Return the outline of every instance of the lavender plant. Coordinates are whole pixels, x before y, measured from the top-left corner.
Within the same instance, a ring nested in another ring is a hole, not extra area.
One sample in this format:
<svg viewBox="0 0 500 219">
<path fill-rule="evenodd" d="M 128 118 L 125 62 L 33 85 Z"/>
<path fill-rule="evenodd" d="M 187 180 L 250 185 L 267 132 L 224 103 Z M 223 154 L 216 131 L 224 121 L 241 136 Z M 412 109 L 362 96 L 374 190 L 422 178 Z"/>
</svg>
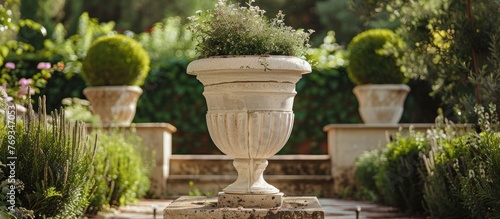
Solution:
<svg viewBox="0 0 500 219">
<path fill-rule="evenodd" d="M 308 43 L 310 36 L 314 31 L 312 30 L 305 31 L 301 29 L 297 30 L 284 24 L 284 19 L 285 15 L 280 11 L 275 18 L 270 19 L 265 16 L 265 11 L 256 6 L 252 5 L 256 0 L 249 0 L 246 6 L 241 6 L 226 0 L 219 0 L 214 9 L 205 11 L 198 10 L 195 15 L 188 18 L 191 22 L 187 27 L 192 32 L 194 37 L 197 41 L 197 51 L 202 58 L 213 56 L 242 55 L 285 55 L 290 56 L 303 57 L 307 49 L 310 45 Z"/>
<path fill-rule="evenodd" d="M 17 122 L 0 122 L 0 154 L 5 155 L 15 153 L 15 183 L 9 185 L 9 190 L 15 188 L 15 205 L 8 211 L 19 218 L 78 218 L 83 216 L 84 210 L 88 203 L 89 190 L 92 185 L 92 167 L 95 157 L 96 145 L 91 143 L 90 139 L 86 136 L 85 124 L 81 122 L 70 123 L 66 121 L 63 111 L 47 114 L 45 106 L 45 98 L 39 100 L 41 106 L 35 116 L 32 105 L 28 102 L 28 112 L 20 118 L 16 118 Z M 13 163 L 5 156 L 1 156 L 0 163 Z M 11 170 L 6 167 L 0 167 L 4 173 Z M 7 176 L 2 176 L 0 182 L 5 180 Z"/>
</svg>

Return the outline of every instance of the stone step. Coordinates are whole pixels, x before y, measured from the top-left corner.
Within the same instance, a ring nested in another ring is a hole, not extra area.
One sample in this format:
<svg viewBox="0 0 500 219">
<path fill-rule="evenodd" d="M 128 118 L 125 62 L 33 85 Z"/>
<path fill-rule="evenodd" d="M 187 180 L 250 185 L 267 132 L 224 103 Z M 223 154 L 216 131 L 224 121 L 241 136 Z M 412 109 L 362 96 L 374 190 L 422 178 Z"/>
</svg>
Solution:
<svg viewBox="0 0 500 219">
<path fill-rule="evenodd" d="M 324 197 L 331 197 L 333 180 L 331 175 L 329 155 L 277 155 L 267 160 L 269 164 L 264 173 L 265 180 L 279 189 L 287 195 L 304 195 Z M 184 195 L 195 192 L 205 195 L 215 195 L 227 186 L 235 181 L 237 177 L 237 173 L 232 164 L 232 159 L 224 155 L 172 155 L 170 162 L 170 172 L 167 182 L 167 195 Z"/>
<path fill-rule="evenodd" d="M 321 197 L 332 197 L 332 188 L 333 181 L 331 176 L 317 176 L 289 175 L 285 176 L 279 175 L 271 175 L 269 176 L 264 176 L 266 181 L 279 189 L 286 195 L 292 195 L 294 196 L 305 195 Z M 214 196 L 215 195 L 227 186 L 236 180 L 236 176 L 223 176 L 215 175 L 211 177 L 209 176 L 183 176 L 176 175 L 168 177 L 167 181 L 167 187 L 168 195 L 176 196 L 177 195 L 193 194 L 193 192 L 198 192 L 202 195 Z"/>
<path fill-rule="evenodd" d="M 233 166 L 233 159 L 232 159 L 225 155 L 172 155 L 170 159 L 170 175 L 218 175 L 222 174 L 229 175 L 236 175 L 236 171 Z M 267 175 L 331 175 L 331 172 L 329 155 L 277 155 L 268 159 L 268 166 L 263 174 Z"/>
</svg>

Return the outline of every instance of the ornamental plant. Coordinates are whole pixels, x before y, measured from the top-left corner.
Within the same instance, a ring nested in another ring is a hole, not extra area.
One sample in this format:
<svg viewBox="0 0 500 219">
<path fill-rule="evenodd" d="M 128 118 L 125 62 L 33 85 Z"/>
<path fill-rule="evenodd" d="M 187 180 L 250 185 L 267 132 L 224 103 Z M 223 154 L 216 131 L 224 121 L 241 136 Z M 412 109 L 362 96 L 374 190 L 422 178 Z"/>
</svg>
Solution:
<svg viewBox="0 0 500 219">
<path fill-rule="evenodd" d="M 205 11 L 198 10 L 195 15 L 188 18 L 191 22 L 187 27 L 193 34 L 198 43 L 196 49 L 201 58 L 213 56 L 240 55 L 282 55 L 302 57 L 310 45 L 308 43 L 310 36 L 314 31 L 312 30 L 305 31 L 301 29 L 297 30 L 284 24 L 284 19 L 285 15 L 280 11 L 275 18 L 270 19 L 265 16 L 265 11 L 251 4 L 256 0 L 249 0 L 246 7 L 231 2 L 227 0 L 219 0 L 214 9 Z"/>
<path fill-rule="evenodd" d="M 405 74 L 410 77 L 429 81 L 432 88 L 432 95 L 439 97 L 444 103 L 457 108 L 461 114 L 457 116 L 463 123 L 467 120 L 474 121 L 474 106 L 493 103 L 500 108 L 500 78 L 496 76 L 500 75 L 500 34 L 498 10 L 500 6 L 500 0 L 480 0 L 476 1 L 446 0 L 412 1 L 390 0 L 369 1 L 365 0 L 351 0 L 354 6 L 365 6 L 356 11 L 365 11 L 377 17 L 383 14 L 388 14 L 392 20 L 399 22 L 401 25 L 396 29 L 396 33 L 403 38 L 407 46 L 398 58 L 398 62 Z"/>
<path fill-rule="evenodd" d="M 150 59 L 147 52 L 144 49 L 137 41 L 124 35 L 116 35 L 114 36 L 103 36 L 98 38 L 92 43 L 82 64 L 83 76 L 89 86 L 108 86 L 131 85 L 137 86 L 142 85 L 149 71 Z"/>
<path fill-rule="evenodd" d="M 28 56 L 22 57 L 9 57 L 9 61 L 4 63 L 4 65 L 0 67 L 0 85 L 5 92 L 0 98 L 4 99 L 8 102 L 19 103 L 25 103 L 30 95 L 38 94 L 41 89 L 45 88 L 54 71 L 60 71 L 65 68 L 63 62 L 52 63 L 45 61 L 34 60 Z"/>
<path fill-rule="evenodd" d="M 347 68 L 349 78 L 357 85 L 368 84 L 399 84 L 406 83 L 408 80 L 400 70 L 400 69 L 396 62 L 396 58 L 398 54 L 398 50 L 404 46 L 403 41 L 396 36 L 394 32 L 388 29 L 370 29 L 359 34 L 352 39 L 348 46 L 348 56 L 349 64 Z"/>
<path fill-rule="evenodd" d="M 28 113 L 20 117 L 12 114 L 14 105 L 3 105 L 2 109 L 5 114 L 0 113 L 0 124 L 0 162 L 11 166 L 0 166 L 1 170 L 0 187 L 4 186 L 5 180 L 7 180 L 9 190 L 2 190 L 0 196 L 16 194 L 11 198 L 15 198 L 15 204 L 7 203 L 8 213 L 15 218 L 78 218 L 82 217 L 89 198 L 89 190 L 92 185 L 92 168 L 96 152 L 96 146 L 87 138 L 85 124 L 81 122 L 68 123 L 65 118 L 63 111 L 56 111 L 47 116 L 44 102 L 39 98 L 40 106 L 36 116 L 32 108 L 32 104 L 28 103 Z M 16 156 L 13 160 L 6 155 Z M 0 218 L 6 218 L 2 215 L 0 211 Z M 2 202 L 8 201 L 2 198 Z"/>
<path fill-rule="evenodd" d="M 138 200 L 146 194 L 149 189 L 150 183 L 149 178 L 154 163 L 153 154 L 150 150 L 145 150 L 142 143 L 142 139 L 136 134 L 135 130 L 129 131 L 117 129 L 107 130 L 93 130 L 92 135 L 98 136 L 98 140 L 95 159 L 93 167 L 94 174 L 92 180 L 94 183 L 86 212 L 87 214 L 94 215 L 103 210 L 107 206 L 116 208 Z"/>
</svg>

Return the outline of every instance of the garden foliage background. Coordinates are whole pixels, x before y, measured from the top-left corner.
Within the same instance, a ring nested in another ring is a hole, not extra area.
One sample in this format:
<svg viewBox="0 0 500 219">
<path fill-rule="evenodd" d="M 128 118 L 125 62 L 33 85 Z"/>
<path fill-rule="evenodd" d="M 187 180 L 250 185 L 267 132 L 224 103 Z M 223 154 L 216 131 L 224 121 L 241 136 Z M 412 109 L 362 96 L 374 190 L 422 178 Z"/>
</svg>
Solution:
<svg viewBox="0 0 500 219">
<path fill-rule="evenodd" d="M 59 108 L 64 97 L 84 98 L 82 91 L 86 86 L 80 75 L 80 66 L 90 42 L 98 36 L 119 32 L 133 37 L 140 41 L 151 56 L 151 70 L 143 87 L 144 93 L 139 100 L 135 122 L 167 122 L 176 126 L 178 130 L 173 139 L 173 153 L 220 153 L 209 137 L 205 122 L 206 105 L 202 94 L 203 88 L 196 78 L 185 73 L 187 64 L 196 57 L 195 46 L 190 33 L 185 30 L 186 18 L 200 8 L 209 8 L 217 1 L 174 1 L 160 7 L 159 2 L 149 0 L 133 1 L 111 1 L 107 7 L 98 7 L 100 1 L 87 1 L 83 2 L 58 0 L 36 1 L 21 0 L 20 17 L 30 18 L 43 24 L 47 31 L 45 36 L 33 30 L 20 31 L 19 39 L 26 39 L 36 47 L 35 52 L 16 57 L 17 61 L 35 64 L 43 60 L 53 63 L 63 60 L 66 66 L 63 72 L 54 72 L 43 90 L 38 94 L 47 96 L 47 109 L 51 110 Z M 392 26 L 391 22 L 379 20 L 372 21 L 366 28 L 364 22 L 357 15 L 348 9 L 348 1 L 302 1 L 298 0 L 290 1 L 272 0 L 257 3 L 268 12 L 268 16 L 274 16 L 280 8 L 287 14 L 286 21 L 295 28 L 312 28 L 317 31 L 312 37 L 313 46 L 310 57 L 315 65 L 312 74 L 305 75 L 296 87 L 298 92 L 294 107 L 296 117 L 293 133 L 288 143 L 280 153 L 303 153 L 316 154 L 327 153 L 326 144 L 326 135 L 321 128 L 329 123 L 357 123 L 361 121 L 357 111 L 357 103 L 351 91 L 354 85 L 349 81 L 345 69 L 346 60 L 343 55 L 345 46 L 353 35 L 362 29 L 378 26 Z M 401 122 L 432 122 L 440 102 L 437 98 L 429 98 L 430 87 L 426 81 L 410 81 L 412 92 L 407 100 L 405 114 Z M 340 12 L 333 17 L 332 12 Z M 25 71 L 26 76 L 33 73 Z"/>
<path fill-rule="evenodd" d="M 498 215 L 498 172 L 500 161 L 498 129 L 500 123 L 497 115 L 500 105 L 500 33 L 498 12 L 500 8 L 499 0 L 430 0 L 423 4 L 419 1 L 384 0 L 380 1 L 362 0 L 270 0 L 257 2 L 272 16 L 281 8 L 285 12 L 287 23 L 295 28 L 315 29 L 309 56 L 314 68 L 313 73 L 305 75 L 297 85 L 297 94 L 294 107 L 296 118 L 291 138 L 280 153 L 296 153 L 317 154 L 326 153 L 326 135 L 322 130 L 323 126 L 332 123 L 360 123 L 356 101 L 351 91 L 354 85 L 348 79 L 345 68 L 347 63 L 345 46 L 355 34 L 370 28 L 383 27 L 392 29 L 405 40 L 407 48 L 395 53 L 402 71 L 412 78 L 409 83 L 412 90 L 406 101 L 402 123 L 435 122 L 438 107 L 443 107 L 435 128 L 427 133 L 411 133 L 409 137 L 394 136 L 393 141 L 383 149 L 366 153 L 358 159 L 357 169 L 359 186 L 357 195 L 396 206 L 403 210 L 445 217 L 493 218 Z M 4 63 L 15 63 L 18 78 L 37 75 L 39 63 L 64 64 L 64 69 L 53 69 L 51 77 L 39 78 L 44 88 L 34 98 L 45 95 L 47 99 L 46 111 L 60 108 L 65 97 L 84 98 L 82 91 L 86 86 L 81 76 L 81 63 L 92 40 L 100 36 L 121 33 L 134 38 L 142 44 L 151 57 L 151 70 L 143 87 L 144 93 L 139 100 L 135 122 L 168 122 L 178 127 L 173 139 L 173 153 L 220 153 L 209 138 L 205 122 L 206 103 L 202 95 L 203 87 L 194 77 L 186 74 L 187 64 L 196 58 L 195 44 L 190 32 L 185 29 L 186 18 L 200 8 L 210 8 L 216 0 L 171 1 L 137 0 L 109 0 L 104 8 L 99 0 L 79 1 L 53 0 L 3 0 L 0 9 L 0 49 L 1 81 L 10 70 Z M 93 167 L 104 171 L 105 178 L 95 180 L 95 184 L 82 186 L 86 189 L 97 188 L 103 193 L 94 193 L 89 212 L 101 210 L 102 204 L 119 205 L 144 195 L 146 189 L 125 182 L 147 180 L 147 174 L 127 174 L 126 170 L 118 168 L 123 159 L 129 158 L 132 163 L 143 162 L 131 156 L 112 156 L 118 153 L 130 153 L 138 143 L 129 144 L 127 149 L 111 147 L 113 142 L 125 141 L 122 136 L 111 135 L 103 140 L 109 150 L 95 150 L 102 163 L 95 162 Z M 45 198 L 71 199 L 70 188 L 61 189 L 54 177 L 54 187 L 26 188 L 28 192 L 35 190 Z M 478 130 L 449 129 L 451 121 L 472 122 Z M 59 147 L 47 147 L 51 154 L 58 155 Z M 32 157 L 29 150 L 22 150 L 26 158 Z M 19 126 L 20 140 L 22 131 L 31 131 Z M 22 146 L 31 147 L 28 140 Z M 82 214 L 82 212 L 65 212 L 71 214 Z M 35 103 L 35 108 L 46 109 Z M 124 175 L 114 174 L 116 170 Z"/>
</svg>

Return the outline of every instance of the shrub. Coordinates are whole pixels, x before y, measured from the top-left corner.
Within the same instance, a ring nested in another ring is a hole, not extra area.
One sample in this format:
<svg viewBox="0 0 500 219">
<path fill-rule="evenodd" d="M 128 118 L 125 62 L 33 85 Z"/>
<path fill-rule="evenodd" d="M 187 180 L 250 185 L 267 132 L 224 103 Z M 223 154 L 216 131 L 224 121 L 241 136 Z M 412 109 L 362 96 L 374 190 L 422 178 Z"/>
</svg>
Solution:
<svg viewBox="0 0 500 219">
<path fill-rule="evenodd" d="M 388 29 L 370 29 L 359 34 L 354 37 L 348 46 L 348 57 L 349 63 L 347 70 L 350 78 L 356 85 L 365 84 L 399 84 L 407 82 L 407 79 L 401 71 L 396 63 L 395 51 L 402 46 L 402 40 L 397 37 L 394 32 Z"/>
<path fill-rule="evenodd" d="M 82 68 L 86 82 L 91 86 L 135 85 L 142 85 L 148 73 L 150 61 L 148 54 L 140 44 L 134 39 L 121 35 L 117 35 L 113 36 L 103 36 L 98 38 L 92 43 L 82 64 Z"/>
<path fill-rule="evenodd" d="M 98 124 L 99 120 L 98 116 L 92 114 L 90 108 L 90 103 L 88 100 L 76 98 L 66 98 L 62 100 L 62 105 L 64 106 L 64 110 L 65 116 L 66 117 L 68 121 L 81 121 L 90 124 Z"/>
<path fill-rule="evenodd" d="M 413 212 L 419 212 L 423 211 L 422 201 L 423 191 L 423 186 L 420 171 L 424 165 L 420 157 L 419 153 L 427 148 L 428 144 L 425 140 L 423 133 L 417 132 L 410 128 L 407 136 L 403 136 L 400 132 L 396 133 L 393 140 L 388 144 L 384 154 L 386 161 L 375 177 L 375 182 L 378 188 L 381 192 L 383 201 L 406 211 Z"/>
<path fill-rule="evenodd" d="M 482 107 L 477 108 L 478 122 L 481 131 L 477 132 L 472 129 L 452 127 L 454 125 L 440 115 L 436 121 L 436 128 L 428 130 L 426 136 L 421 133 L 410 133 L 409 137 L 402 138 L 398 136 L 388 146 L 383 154 L 383 158 L 388 160 L 380 167 L 373 165 L 378 170 L 375 179 L 377 190 L 381 192 L 382 200 L 403 210 L 416 211 L 424 211 L 436 218 L 496 218 L 500 212 L 500 146 L 500 121 L 496 113 L 496 106 L 491 104 L 487 113 Z M 375 159 L 365 156 L 360 159 L 361 172 L 371 164 L 375 164 Z M 367 178 L 359 181 L 362 187 L 367 190 L 374 187 L 369 181 L 370 170 Z"/>
<path fill-rule="evenodd" d="M 194 34 L 194 39 L 198 40 L 197 50 L 200 54 L 200 57 L 204 57 L 230 55 L 287 55 L 300 57 L 304 55 L 305 51 L 308 47 L 309 36 L 313 31 L 304 32 L 303 30 L 296 30 L 284 24 L 284 15 L 280 11 L 274 19 L 269 19 L 264 15 L 265 11 L 256 6 L 251 5 L 256 0 L 249 0 L 246 7 L 231 3 L 227 0 L 219 0 L 214 9 L 204 12 L 198 11 L 196 15 L 188 18 L 192 21 L 188 27 Z"/>
<path fill-rule="evenodd" d="M 376 149 L 374 150 L 365 152 L 358 157 L 355 163 L 355 179 L 358 186 L 357 196 L 362 199 L 373 201 L 380 201 L 381 197 L 381 191 L 377 188 L 377 184 L 375 182 L 376 176 L 382 167 L 387 161 L 385 157 L 380 149 Z"/>
<path fill-rule="evenodd" d="M 479 117 L 478 124 L 482 131 L 478 133 L 472 130 L 458 134 L 457 130 L 438 131 L 434 130 L 428 138 L 433 142 L 432 149 L 427 152 L 424 157 L 426 164 L 425 192 L 424 197 L 427 209 L 432 216 L 443 218 L 495 218 L 495 215 L 499 215 L 500 203 L 500 187 L 498 183 L 500 179 L 500 173 L 498 169 L 500 165 L 500 136 L 498 132 L 499 121 L 496 112 L 496 106 L 490 104 L 489 111 L 485 112 L 483 107 L 475 108 Z"/>
<path fill-rule="evenodd" d="M 97 152 L 94 164 L 94 177 L 95 185 L 92 190 L 87 213 L 94 214 L 101 210 L 106 206 L 117 207 L 132 202 L 145 195 L 149 188 L 149 179 L 151 168 L 154 163 L 151 159 L 153 154 L 147 154 L 143 148 L 141 139 L 133 132 L 115 129 L 117 130 L 95 130 L 92 134 L 98 136 L 98 145 Z"/>
<path fill-rule="evenodd" d="M 83 212 L 88 200 L 88 192 L 91 185 L 91 169 L 95 153 L 95 145 L 90 145 L 85 133 L 85 124 L 77 122 L 70 124 L 66 122 L 63 112 L 54 112 L 48 117 L 41 102 L 41 107 L 36 117 L 29 104 L 29 112 L 22 118 L 16 118 L 21 122 L 15 123 L 11 118 L 11 108 L 6 108 L 7 124 L 0 123 L 0 155 L 15 154 L 15 183 L 9 181 L 9 186 L 15 186 L 16 207 L 15 216 L 22 216 L 17 213 L 32 211 L 32 216 L 39 218 L 75 218 L 83 216 Z M 13 160 L 8 160 L 7 156 L 1 156 L 0 163 L 10 164 Z M 10 173 L 10 167 L 2 167 L 4 173 Z M 4 177 L 0 181 L 5 181 Z"/>
<path fill-rule="evenodd" d="M 468 147 L 467 144 L 469 134 L 459 133 L 451 126 L 450 122 L 441 115 L 437 118 L 438 124 L 435 128 L 427 131 L 427 138 L 430 143 L 430 149 L 422 152 L 422 158 L 425 164 L 425 168 L 423 169 L 424 197 L 423 195 L 425 209 L 430 215 L 445 218 L 468 218 L 469 215 L 463 205 L 463 200 L 457 192 L 461 187 L 455 172 L 458 172 L 459 158 L 464 154 L 464 150 Z"/>
</svg>

